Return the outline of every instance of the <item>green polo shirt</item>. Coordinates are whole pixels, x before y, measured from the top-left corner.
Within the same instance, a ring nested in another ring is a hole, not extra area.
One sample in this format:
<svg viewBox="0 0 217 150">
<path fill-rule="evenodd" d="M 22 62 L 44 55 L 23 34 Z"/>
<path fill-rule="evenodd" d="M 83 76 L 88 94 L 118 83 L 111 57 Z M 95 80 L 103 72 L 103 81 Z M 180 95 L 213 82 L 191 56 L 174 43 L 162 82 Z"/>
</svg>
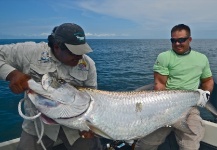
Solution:
<svg viewBox="0 0 217 150">
<path fill-rule="evenodd" d="M 177 55 L 173 50 L 169 50 L 159 54 L 153 68 L 154 72 L 158 72 L 162 75 L 167 75 L 168 79 L 166 85 L 166 89 L 179 89 L 194 90 L 198 88 L 200 83 L 200 79 L 207 78 L 212 76 L 212 74 L 207 57 L 203 54 L 195 51 L 193 50 L 187 55 Z"/>
</svg>

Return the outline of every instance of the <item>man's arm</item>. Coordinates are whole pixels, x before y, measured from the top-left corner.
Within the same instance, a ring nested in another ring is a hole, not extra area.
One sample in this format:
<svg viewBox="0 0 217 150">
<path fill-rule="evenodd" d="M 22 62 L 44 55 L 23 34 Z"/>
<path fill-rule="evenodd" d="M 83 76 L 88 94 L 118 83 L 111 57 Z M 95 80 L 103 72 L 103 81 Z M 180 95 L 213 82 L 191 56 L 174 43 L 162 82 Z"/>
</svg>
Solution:
<svg viewBox="0 0 217 150">
<path fill-rule="evenodd" d="M 97 89 L 97 73 L 95 63 L 91 58 L 85 55 L 84 57 L 88 63 L 89 65 L 89 69 L 87 79 L 84 83 L 84 87 L 95 89 Z"/>
<path fill-rule="evenodd" d="M 23 92 L 28 89 L 29 89 L 27 81 L 31 78 L 30 76 L 21 72 L 17 70 L 13 70 L 15 71 L 10 72 L 6 78 L 7 81 L 10 81 L 9 87 L 13 93 L 18 94 L 22 93 Z"/>
<path fill-rule="evenodd" d="M 204 90 L 209 91 L 211 93 L 213 89 L 214 83 L 214 81 L 212 77 L 207 78 L 201 79 L 201 89 Z"/>
<path fill-rule="evenodd" d="M 29 62 L 29 60 L 32 56 L 35 49 L 35 43 L 30 42 L 28 43 L 21 43 L 4 45 L 0 45 L 0 79 L 6 80 L 10 82 L 9 87 L 13 93 L 18 94 L 23 92 L 28 89 L 28 86 L 27 81 L 31 78 L 29 75 L 22 73 L 23 67 L 23 66 L 27 66 L 27 64 L 31 64 Z"/>
<path fill-rule="evenodd" d="M 159 74 L 158 72 L 154 72 L 154 90 L 165 90 L 166 88 L 166 84 L 168 77 L 169 76 Z"/>
</svg>

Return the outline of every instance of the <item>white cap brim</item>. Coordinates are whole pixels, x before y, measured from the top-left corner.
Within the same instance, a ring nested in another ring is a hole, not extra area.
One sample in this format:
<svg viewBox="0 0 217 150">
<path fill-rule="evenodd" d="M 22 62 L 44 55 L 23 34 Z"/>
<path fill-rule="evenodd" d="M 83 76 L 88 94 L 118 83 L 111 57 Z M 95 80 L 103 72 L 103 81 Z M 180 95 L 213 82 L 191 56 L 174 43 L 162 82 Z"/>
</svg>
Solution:
<svg viewBox="0 0 217 150">
<path fill-rule="evenodd" d="M 87 43 L 78 45 L 73 45 L 65 43 L 65 46 L 74 54 L 78 55 L 82 55 L 87 53 L 92 52 L 92 50 L 88 44 Z"/>
</svg>

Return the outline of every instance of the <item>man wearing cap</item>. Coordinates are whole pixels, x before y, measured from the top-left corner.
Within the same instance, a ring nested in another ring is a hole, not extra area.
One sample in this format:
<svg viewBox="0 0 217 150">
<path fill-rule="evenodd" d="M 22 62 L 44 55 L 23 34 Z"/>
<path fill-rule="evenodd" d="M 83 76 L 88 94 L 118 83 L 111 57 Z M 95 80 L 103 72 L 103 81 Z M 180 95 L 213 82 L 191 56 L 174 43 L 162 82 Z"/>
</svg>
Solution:
<svg viewBox="0 0 217 150">
<path fill-rule="evenodd" d="M 65 23 L 54 28 L 51 35 L 48 36 L 48 43 L 42 42 L 41 43 L 29 42 L 5 45 L 0 45 L 0 79 L 9 81 L 10 82 L 9 86 L 12 92 L 18 94 L 24 92 L 28 89 L 27 81 L 31 78 L 38 82 L 40 82 L 43 75 L 47 73 L 51 74 L 58 79 L 62 79 L 74 86 L 80 86 L 92 88 L 97 88 L 97 77 L 95 64 L 93 60 L 85 54 L 92 51 L 88 44 L 86 43 L 84 31 L 80 26 L 72 23 Z M 41 132 L 41 127 L 39 119 L 34 120 L 36 121 L 24 120 L 22 127 L 23 129 L 18 147 L 18 150 L 42 150 L 44 145 L 47 149 L 51 149 L 55 141 L 59 138 L 61 139 L 68 150 L 102 150 L 100 140 L 92 135 L 94 134 L 85 130 L 81 132 L 77 130 L 66 128 L 68 127 L 57 125 L 48 125 L 44 124 L 45 129 L 43 139 L 42 137 L 43 144 L 37 144 L 38 138 L 36 132 L 35 123 Z M 24 107 L 26 116 L 33 116 L 37 114 L 37 110 L 25 93 L 24 98 Z"/>
</svg>

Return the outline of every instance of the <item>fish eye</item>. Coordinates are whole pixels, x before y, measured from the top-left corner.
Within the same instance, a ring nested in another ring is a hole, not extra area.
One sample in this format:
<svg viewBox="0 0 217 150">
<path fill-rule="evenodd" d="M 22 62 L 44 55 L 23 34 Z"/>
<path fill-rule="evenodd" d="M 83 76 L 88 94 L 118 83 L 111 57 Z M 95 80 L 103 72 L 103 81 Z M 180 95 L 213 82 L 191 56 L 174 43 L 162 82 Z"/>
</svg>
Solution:
<svg viewBox="0 0 217 150">
<path fill-rule="evenodd" d="M 62 84 L 66 83 L 66 81 L 62 79 L 58 79 L 58 81 L 57 79 L 58 83 Z"/>
</svg>

